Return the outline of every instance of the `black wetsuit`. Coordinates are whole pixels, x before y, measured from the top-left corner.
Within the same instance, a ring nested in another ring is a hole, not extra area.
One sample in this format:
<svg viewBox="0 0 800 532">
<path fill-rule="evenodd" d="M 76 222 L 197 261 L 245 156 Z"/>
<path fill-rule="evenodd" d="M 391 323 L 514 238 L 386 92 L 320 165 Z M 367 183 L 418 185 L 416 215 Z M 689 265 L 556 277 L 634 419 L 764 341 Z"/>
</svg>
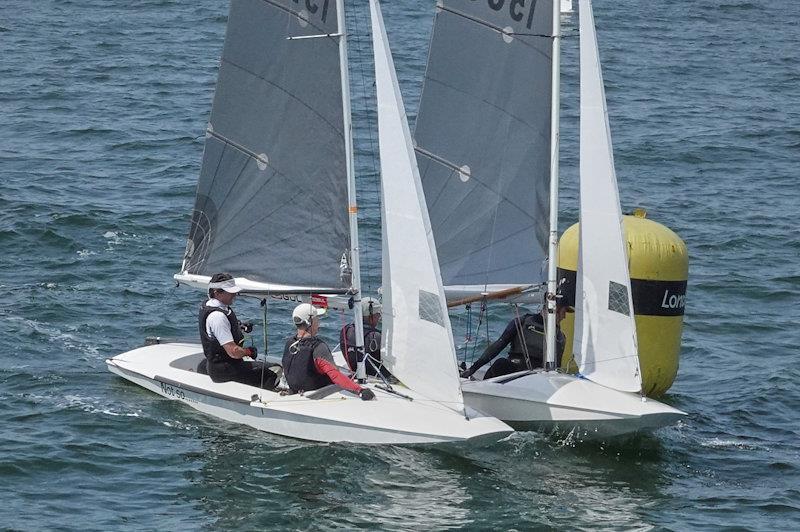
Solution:
<svg viewBox="0 0 800 532">
<path fill-rule="evenodd" d="M 471 375 L 481 367 L 496 357 L 507 345 L 511 344 L 507 358 L 502 358 L 495 361 L 486 373 L 484 379 L 529 369 L 527 359 L 530 359 L 530 368 L 540 368 L 544 366 L 545 350 L 545 333 L 542 314 L 526 314 L 510 321 L 498 340 L 488 346 L 480 358 L 471 365 L 467 373 Z M 556 333 L 556 365 L 560 366 L 565 344 L 565 336 L 558 327 Z"/>
</svg>

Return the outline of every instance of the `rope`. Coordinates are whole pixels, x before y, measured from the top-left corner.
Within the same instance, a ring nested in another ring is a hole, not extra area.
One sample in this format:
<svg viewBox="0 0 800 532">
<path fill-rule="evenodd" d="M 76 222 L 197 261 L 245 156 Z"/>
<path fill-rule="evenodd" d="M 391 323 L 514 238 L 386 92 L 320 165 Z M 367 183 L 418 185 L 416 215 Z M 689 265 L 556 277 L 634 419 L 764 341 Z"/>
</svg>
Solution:
<svg viewBox="0 0 800 532">
<path fill-rule="evenodd" d="M 467 304 L 465 307 L 467 312 L 466 321 L 467 319 L 467 329 L 465 338 L 465 342 L 463 352 L 463 364 L 466 365 L 467 353 L 469 348 L 469 344 L 472 340 L 472 316 L 471 305 Z"/>
<path fill-rule="evenodd" d="M 340 309 L 339 316 L 340 314 L 340 324 L 342 324 L 340 329 L 342 338 L 343 340 L 340 346 L 341 351 L 345 360 L 346 365 L 351 371 L 355 371 L 355 368 L 350 367 L 350 363 L 348 355 L 347 332 L 346 329 L 347 325 L 345 318 L 345 313 L 343 309 Z"/>
<path fill-rule="evenodd" d="M 524 333 L 522 329 L 522 322 L 520 318 L 519 311 L 519 305 L 514 302 L 514 307 L 516 316 L 515 323 L 516 331 L 524 352 L 526 365 L 529 371 L 533 369 L 529 354 L 525 340 Z"/>
<path fill-rule="evenodd" d="M 481 312 L 485 313 L 486 319 L 485 326 L 486 334 L 486 338 L 487 344 L 490 343 L 489 328 L 489 321 L 488 304 L 488 300 L 483 300 L 481 307 Z"/>
<path fill-rule="evenodd" d="M 472 351 L 472 355 L 473 361 L 475 358 L 475 350 L 477 349 L 478 337 L 478 333 L 482 324 L 484 319 L 484 315 L 488 316 L 486 302 L 482 301 L 478 323 L 476 327 L 476 334 L 474 338 L 473 346 Z M 489 337 L 487 327 L 486 334 L 487 342 Z"/>
<path fill-rule="evenodd" d="M 262 362 L 261 371 L 260 385 L 259 389 L 262 390 L 264 389 L 264 377 L 266 366 L 266 357 L 268 356 L 268 352 L 267 315 L 268 313 L 267 298 L 263 298 L 260 303 L 264 310 L 263 313 L 263 327 L 264 349 L 264 362 Z M 261 398 L 259 395 L 259 399 L 261 402 Z"/>
<path fill-rule="evenodd" d="M 362 107 L 359 111 L 366 117 L 367 127 L 367 134 L 370 146 L 370 154 L 376 153 L 376 141 L 374 133 L 373 121 L 369 108 L 369 93 L 367 87 L 364 61 L 360 59 L 358 73 L 358 84 L 363 97 L 358 100 Z M 352 30 L 347 33 L 353 36 L 359 56 L 362 59 L 370 49 L 363 36 L 357 29 L 369 27 L 368 17 L 364 11 L 363 23 L 359 19 L 359 9 L 349 9 L 345 11 L 346 20 L 350 19 L 350 26 Z M 364 263 L 369 265 L 375 255 L 375 250 L 369 244 L 369 238 L 358 242 L 363 251 Z M 375 157 L 370 155 L 369 160 L 372 167 L 372 176 L 379 176 Z M 373 292 L 372 276 L 365 276 L 362 283 L 366 280 L 367 292 Z M 380 199 L 380 179 L 373 179 L 376 197 Z"/>
</svg>

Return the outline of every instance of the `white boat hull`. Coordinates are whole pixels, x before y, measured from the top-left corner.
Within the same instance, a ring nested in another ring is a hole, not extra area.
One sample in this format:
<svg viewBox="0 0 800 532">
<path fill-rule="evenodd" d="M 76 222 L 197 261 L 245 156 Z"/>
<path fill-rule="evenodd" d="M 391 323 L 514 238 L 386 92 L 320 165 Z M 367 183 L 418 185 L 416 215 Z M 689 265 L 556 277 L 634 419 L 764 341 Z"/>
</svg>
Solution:
<svg viewBox="0 0 800 532">
<path fill-rule="evenodd" d="M 673 424 L 686 416 L 684 412 L 654 400 L 632 393 L 618 391 L 575 376 L 561 373 L 540 371 L 536 372 L 523 372 L 497 377 L 487 380 L 463 381 L 462 386 L 465 402 L 472 407 L 504 421 L 517 430 L 556 430 L 565 432 L 576 431 L 585 436 L 612 437 L 647 431 Z"/>
<path fill-rule="evenodd" d="M 106 361 L 109 371 L 169 399 L 180 401 L 202 412 L 227 421 L 247 425 L 266 432 L 299 439 L 324 442 L 353 442 L 365 444 L 384 444 L 491 443 L 499 440 L 511 433 L 511 428 L 498 420 L 468 409 L 469 418 L 442 405 L 428 400 L 403 387 L 396 387 L 397 391 L 413 399 L 403 398 L 376 387 L 375 383 L 366 384 L 375 392 L 376 400 L 363 401 L 353 394 L 334 386 L 303 395 L 284 395 L 235 382 L 213 383 L 208 376 L 196 373 L 194 369 L 203 356 L 201 345 L 186 343 L 168 343 L 142 347 L 116 356 Z"/>
</svg>

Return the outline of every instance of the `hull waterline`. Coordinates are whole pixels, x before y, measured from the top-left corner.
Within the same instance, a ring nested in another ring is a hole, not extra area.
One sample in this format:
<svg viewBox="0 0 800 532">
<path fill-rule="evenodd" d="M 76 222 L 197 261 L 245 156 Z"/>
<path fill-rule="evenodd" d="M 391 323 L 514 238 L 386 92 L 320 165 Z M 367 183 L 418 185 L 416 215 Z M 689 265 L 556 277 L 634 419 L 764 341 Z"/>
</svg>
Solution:
<svg viewBox="0 0 800 532">
<path fill-rule="evenodd" d="M 453 443 L 484 444 L 488 441 L 497 441 L 510 434 L 511 428 L 498 420 L 470 410 L 470 419 L 442 405 L 425 399 L 404 388 L 397 390 L 414 399 L 409 400 L 368 385 L 377 394 L 374 401 L 363 401 L 353 394 L 332 385 L 306 395 L 282 395 L 235 382 L 213 383 L 208 376 L 196 373 L 194 369 L 203 356 L 201 346 L 191 344 L 158 344 L 129 351 L 106 361 L 109 370 L 127 380 L 169 399 L 181 402 L 197 410 L 220 419 L 249 426 L 266 432 L 299 439 L 323 442 L 353 442 L 365 444 L 426 444 Z"/>
<path fill-rule="evenodd" d="M 525 372 L 493 378 L 487 381 L 464 381 L 462 387 L 466 403 L 472 407 L 504 421 L 517 430 L 531 430 L 568 432 L 577 431 L 588 436 L 607 437 L 623 436 L 652 430 L 674 424 L 686 416 L 684 412 L 652 399 L 644 398 L 637 394 L 617 391 L 578 377 L 561 373 L 560 372 Z"/>
</svg>

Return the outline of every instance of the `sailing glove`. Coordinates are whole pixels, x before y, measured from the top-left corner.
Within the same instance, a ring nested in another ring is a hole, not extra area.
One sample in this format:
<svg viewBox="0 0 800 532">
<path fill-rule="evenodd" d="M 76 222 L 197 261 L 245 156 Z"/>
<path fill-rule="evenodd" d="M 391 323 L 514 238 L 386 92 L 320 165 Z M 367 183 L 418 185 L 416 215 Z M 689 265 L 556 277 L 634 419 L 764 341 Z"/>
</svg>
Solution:
<svg viewBox="0 0 800 532">
<path fill-rule="evenodd" d="M 365 401 L 371 400 L 375 398 L 375 394 L 370 389 L 364 388 L 363 388 L 359 394 L 360 398 Z"/>
<path fill-rule="evenodd" d="M 473 371 L 470 369 L 466 369 L 460 372 L 461 379 L 462 378 L 471 378 Z"/>
<path fill-rule="evenodd" d="M 257 354 L 257 349 L 253 346 L 252 346 L 244 348 L 248 351 L 248 356 L 254 359 L 256 358 Z"/>
</svg>

